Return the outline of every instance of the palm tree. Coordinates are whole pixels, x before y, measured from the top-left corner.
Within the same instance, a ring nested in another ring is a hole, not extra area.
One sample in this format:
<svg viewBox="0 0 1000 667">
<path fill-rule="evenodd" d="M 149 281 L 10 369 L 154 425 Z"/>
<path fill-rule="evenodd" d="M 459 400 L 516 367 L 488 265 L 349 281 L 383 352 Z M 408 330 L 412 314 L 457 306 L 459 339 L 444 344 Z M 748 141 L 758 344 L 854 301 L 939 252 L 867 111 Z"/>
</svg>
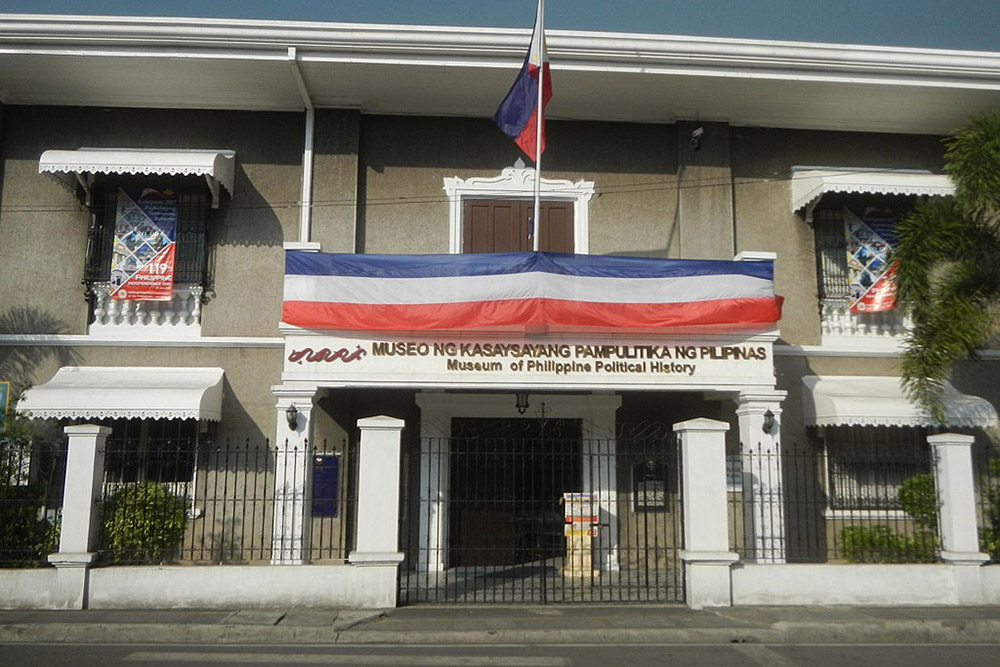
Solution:
<svg viewBox="0 0 1000 667">
<path fill-rule="evenodd" d="M 914 326 L 906 338 L 902 364 L 903 383 L 911 398 L 930 412 L 937 421 L 943 422 L 942 390 L 951 366 L 965 358 L 976 359 L 976 351 L 991 343 L 1000 323 L 1000 111 L 995 110 L 973 118 L 945 141 L 945 170 L 955 183 L 955 194 L 951 197 L 927 199 L 900 223 L 896 281 L 897 296 L 910 315 Z"/>
</svg>

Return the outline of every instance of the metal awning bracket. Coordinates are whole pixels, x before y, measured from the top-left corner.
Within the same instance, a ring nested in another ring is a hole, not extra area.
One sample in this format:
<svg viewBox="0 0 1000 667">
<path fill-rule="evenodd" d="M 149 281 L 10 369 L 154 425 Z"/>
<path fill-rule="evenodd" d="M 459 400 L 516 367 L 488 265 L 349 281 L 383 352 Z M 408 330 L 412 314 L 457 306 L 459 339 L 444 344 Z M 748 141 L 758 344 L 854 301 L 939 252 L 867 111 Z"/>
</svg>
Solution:
<svg viewBox="0 0 1000 667">
<path fill-rule="evenodd" d="M 218 179 L 211 175 L 205 173 L 205 180 L 211 194 L 212 201 L 211 205 L 212 209 L 218 209 L 220 201 L 220 185 Z"/>
<path fill-rule="evenodd" d="M 85 197 L 85 205 L 89 207 L 92 202 L 91 192 L 94 181 L 94 175 L 89 173 L 81 172 L 76 171 L 74 174 L 77 181 L 84 191 Z"/>
<path fill-rule="evenodd" d="M 815 209 L 819 203 L 822 197 L 821 196 L 816 198 L 810 202 L 805 206 L 804 213 L 804 220 L 807 224 L 812 225 L 814 220 L 813 214 Z"/>
</svg>

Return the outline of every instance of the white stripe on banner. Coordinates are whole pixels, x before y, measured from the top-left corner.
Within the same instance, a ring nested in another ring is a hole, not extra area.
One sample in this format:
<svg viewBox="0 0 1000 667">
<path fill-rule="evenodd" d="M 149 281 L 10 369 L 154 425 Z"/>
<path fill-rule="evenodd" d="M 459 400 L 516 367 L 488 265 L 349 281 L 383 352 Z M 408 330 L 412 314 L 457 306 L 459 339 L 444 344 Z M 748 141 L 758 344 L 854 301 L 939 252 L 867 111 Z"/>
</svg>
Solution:
<svg viewBox="0 0 1000 667">
<path fill-rule="evenodd" d="M 406 305 L 542 298 L 593 303 L 645 304 L 650 303 L 685 303 L 742 298 L 773 298 L 773 282 L 765 279 L 735 274 L 661 278 L 612 278 L 571 276 L 538 272 L 495 276 L 471 276 L 424 278 L 380 278 L 329 276 L 285 275 L 284 301 L 295 301 L 383 305 Z"/>
</svg>

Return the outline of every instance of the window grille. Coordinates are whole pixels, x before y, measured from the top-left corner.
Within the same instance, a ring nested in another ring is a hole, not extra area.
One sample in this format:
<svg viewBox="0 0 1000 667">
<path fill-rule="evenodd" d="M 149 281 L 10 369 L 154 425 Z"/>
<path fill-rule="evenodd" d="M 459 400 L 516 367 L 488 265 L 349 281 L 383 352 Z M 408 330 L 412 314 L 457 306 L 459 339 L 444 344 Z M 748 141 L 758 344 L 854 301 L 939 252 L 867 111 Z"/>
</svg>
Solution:
<svg viewBox="0 0 1000 667">
<path fill-rule="evenodd" d="M 814 212 L 814 223 L 816 239 L 816 257 L 817 261 L 819 294 L 821 299 L 847 299 L 849 283 L 846 256 L 846 239 L 844 229 L 843 214 L 841 209 L 822 209 Z"/>
<path fill-rule="evenodd" d="M 826 447 L 829 496 L 831 509 L 853 510 L 876 509 L 902 509 L 898 497 L 899 486 L 908 478 L 930 472 L 929 450 L 926 441 L 926 429 L 914 427 L 842 427 L 826 427 L 824 440 Z"/>
<path fill-rule="evenodd" d="M 187 284 L 204 285 L 206 279 L 208 214 L 210 199 L 208 193 L 180 193 L 179 197 L 174 276 L 174 284 Z M 117 199 L 117 188 L 110 188 L 93 194 L 84 277 L 84 283 L 106 282 L 110 280 L 111 261 Z"/>
</svg>

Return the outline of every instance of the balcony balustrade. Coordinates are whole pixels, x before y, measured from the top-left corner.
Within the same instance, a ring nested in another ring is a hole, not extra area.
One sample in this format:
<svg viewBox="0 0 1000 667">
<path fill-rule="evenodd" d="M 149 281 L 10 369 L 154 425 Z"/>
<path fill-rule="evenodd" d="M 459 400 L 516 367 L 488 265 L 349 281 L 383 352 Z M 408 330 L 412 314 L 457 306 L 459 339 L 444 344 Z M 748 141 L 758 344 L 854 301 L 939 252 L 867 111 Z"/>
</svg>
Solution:
<svg viewBox="0 0 1000 667">
<path fill-rule="evenodd" d="M 821 301 L 821 329 L 823 344 L 850 341 L 861 343 L 865 341 L 879 341 L 883 343 L 897 344 L 901 342 L 903 336 L 909 327 L 909 320 L 897 310 L 869 313 L 851 313 L 850 302 L 847 298 L 828 298 Z"/>
<path fill-rule="evenodd" d="M 93 283 L 92 289 L 94 294 L 93 319 L 89 329 L 90 335 L 162 337 L 200 337 L 203 286 L 199 285 L 185 284 L 174 285 L 172 299 L 168 301 L 119 301 L 110 298 L 110 283 Z"/>
</svg>

